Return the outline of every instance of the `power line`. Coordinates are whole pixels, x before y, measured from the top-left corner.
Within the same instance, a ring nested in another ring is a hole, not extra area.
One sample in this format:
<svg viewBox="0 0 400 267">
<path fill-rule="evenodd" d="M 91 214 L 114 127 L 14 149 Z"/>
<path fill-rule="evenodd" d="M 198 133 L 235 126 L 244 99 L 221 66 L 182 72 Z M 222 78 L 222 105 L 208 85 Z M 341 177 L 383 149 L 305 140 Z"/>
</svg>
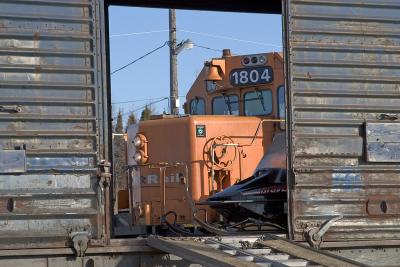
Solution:
<svg viewBox="0 0 400 267">
<path fill-rule="evenodd" d="M 121 34 L 114 34 L 109 36 L 110 38 L 119 37 L 123 37 L 137 35 L 151 34 L 156 33 L 167 32 L 170 30 L 166 29 L 161 29 L 163 30 L 156 30 L 140 32 L 123 33 Z"/>
<path fill-rule="evenodd" d="M 235 41 L 248 43 L 265 46 L 273 47 L 277 47 L 281 48 L 283 46 L 270 43 L 267 43 L 249 40 L 241 39 L 229 36 L 214 34 L 199 32 L 194 31 L 186 30 L 179 29 L 178 31 L 204 36 L 216 38 L 230 40 Z"/>
<path fill-rule="evenodd" d="M 193 31 L 189 30 L 177 29 L 177 31 L 193 34 L 210 37 L 240 42 L 243 42 L 252 44 L 265 46 L 272 47 L 282 48 L 282 45 L 279 45 L 275 44 L 256 41 L 237 38 L 235 37 L 216 34 L 208 33 Z M 148 34 L 164 32 L 168 32 L 170 30 L 166 29 L 160 29 L 162 30 L 157 30 L 141 32 L 135 32 L 110 35 L 110 37 L 123 37 L 135 35 Z"/>
<path fill-rule="evenodd" d="M 219 49 L 216 49 L 200 45 L 194 44 L 195 47 L 197 47 L 209 50 L 220 52 L 224 51 L 223 50 Z"/>
<path fill-rule="evenodd" d="M 165 97 L 161 99 L 156 101 L 151 102 L 143 106 L 142 106 L 139 108 L 125 112 L 121 114 L 123 116 L 136 112 L 147 107 L 148 106 L 150 106 L 156 104 L 165 100 L 169 99 L 169 97 Z M 113 119 L 117 119 L 118 115 L 112 118 Z"/>
<path fill-rule="evenodd" d="M 168 44 L 168 42 L 165 42 L 164 44 L 156 48 L 140 57 L 121 67 L 117 69 L 112 72 L 111 71 L 111 75 L 115 74 L 115 73 L 120 71 L 133 64 L 147 56 L 153 53 L 162 48 Z"/>
<path fill-rule="evenodd" d="M 117 102 L 112 102 L 111 104 L 115 105 L 120 104 L 132 103 L 139 102 L 148 101 L 154 99 L 152 100 L 157 100 L 162 99 L 168 96 L 164 96 L 164 97 L 153 98 L 141 99 L 130 100 Z M 184 95 L 180 96 L 178 97 L 180 98 L 186 98 L 186 96 L 182 96 Z"/>
<path fill-rule="evenodd" d="M 139 102 L 147 101 L 152 100 L 148 98 L 146 99 L 142 99 L 130 100 L 118 102 L 112 102 L 113 105 L 120 104 L 132 103 Z M 157 100 L 159 99 L 162 99 L 162 97 L 158 98 L 151 98 Z"/>
</svg>

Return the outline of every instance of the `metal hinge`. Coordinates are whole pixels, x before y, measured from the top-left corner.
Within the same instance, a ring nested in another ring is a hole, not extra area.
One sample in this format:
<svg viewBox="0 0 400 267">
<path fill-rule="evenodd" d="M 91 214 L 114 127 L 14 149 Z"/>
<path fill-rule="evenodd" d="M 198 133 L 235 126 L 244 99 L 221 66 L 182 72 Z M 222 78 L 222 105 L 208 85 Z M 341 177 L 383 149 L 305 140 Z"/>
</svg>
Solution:
<svg viewBox="0 0 400 267">
<path fill-rule="evenodd" d="M 20 113 L 22 112 L 22 108 L 19 106 L 6 106 L 0 105 L 0 112 L 9 113 Z"/>
<path fill-rule="evenodd" d="M 335 217 L 328 220 L 319 227 L 311 227 L 307 229 L 306 230 L 306 237 L 311 246 L 315 248 L 319 249 L 320 246 L 323 240 L 322 239 L 323 236 L 335 222 L 342 219 L 344 217 L 341 215 L 336 217 Z"/>
<path fill-rule="evenodd" d="M 110 171 L 111 169 L 111 163 L 107 161 L 103 160 L 102 160 L 99 165 L 99 173 L 98 175 L 100 179 L 100 181 L 103 185 L 104 187 L 108 187 L 110 184 L 112 175 Z"/>
<path fill-rule="evenodd" d="M 77 257 L 82 257 L 84 256 L 89 244 L 89 241 L 91 237 L 91 233 L 87 231 L 83 230 L 85 231 L 74 231 L 70 232 L 69 236 L 72 242 L 73 242 L 73 246 L 75 253 Z"/>
</svg>

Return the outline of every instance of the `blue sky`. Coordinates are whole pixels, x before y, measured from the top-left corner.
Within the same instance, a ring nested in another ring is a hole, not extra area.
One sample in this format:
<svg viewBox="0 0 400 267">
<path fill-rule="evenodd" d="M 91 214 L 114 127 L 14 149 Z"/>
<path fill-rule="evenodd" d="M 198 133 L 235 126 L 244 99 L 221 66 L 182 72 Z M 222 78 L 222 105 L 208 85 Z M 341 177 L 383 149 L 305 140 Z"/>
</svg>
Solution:
<svg viewBox="0 0 400 267">
<path fill-rule="evenodd" d="M 238 13 L 199 11 L 177 10 L 177 38 L 178 42 L 189 38 L 197 45 L 219 50 L 229 47 L 234 55 L 273 51 L 281 51 L 282 41 L 281 15 Z M 158 9 L 111 6 L 109 11 L 110 17 L 110 39 L 111 71 L 116 69 L 145 54 L 168 41 L 168 9 Z M 167 46 L 139 61 L 123 70 L 111 75 L 113 111 L 115 116 L 117 109 L 122 109 L 125 114 L 134 109 L 137 115 L 140 115 L 140 108 L 149 103 L 169 95 L 169 51 Z M 204 61 L 221 56 L 222 52 L 198 47 L 188 50 L 183 50 L 178 57 L 178 79 L 179 95 L 184 96 L 202 68 Z M 168 101 L 165 100 L 154 105 L 157 112 L 168 111 Z M 180 98 L 181 106 L 185 98 Z M 119 103 L 127 101 L 137 101 L 129 103 Z"/>
</svg>

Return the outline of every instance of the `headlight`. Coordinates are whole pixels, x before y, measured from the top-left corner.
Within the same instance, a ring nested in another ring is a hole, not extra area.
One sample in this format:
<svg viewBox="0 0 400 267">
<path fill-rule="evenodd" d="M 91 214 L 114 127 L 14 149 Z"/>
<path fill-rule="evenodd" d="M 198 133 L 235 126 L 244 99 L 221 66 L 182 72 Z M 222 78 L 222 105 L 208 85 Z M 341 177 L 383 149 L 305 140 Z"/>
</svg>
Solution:
<svg viewBox="0 0 400 267">
<path fill-rule="evenodd" d="M 141 150 L 139 150 L 134 154 L 133 159 L 137 162 L 135 163 L 141 164 L 145 164 L 147 161 L 147 157 L 143 151 Z"/>
<path fill-rule="evenodd" d="M 142 143 L 142 141 L 139 136 L 135 136 L 134 140 L 133 138 L 133 143 L 135 147 L 141 147 Z"/>
<path fill-rule="evenodd" d="M 137 134 L 134 138 L 132 142 L 133 142 L 134 146 L 138 148 L 143 148 L 145 144 L 147 141 L 146 137 L 145 136 L 141 134 Z"/>
</svg>

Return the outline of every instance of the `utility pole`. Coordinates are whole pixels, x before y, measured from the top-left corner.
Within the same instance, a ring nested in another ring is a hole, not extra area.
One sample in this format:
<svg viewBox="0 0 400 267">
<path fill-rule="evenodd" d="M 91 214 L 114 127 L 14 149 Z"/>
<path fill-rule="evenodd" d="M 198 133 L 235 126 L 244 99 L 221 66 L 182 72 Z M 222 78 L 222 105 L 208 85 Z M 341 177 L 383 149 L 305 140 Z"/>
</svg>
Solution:
<svg viewBox="0 0 400 267">
<path fill-rule="evenodd" d="M 177 56 L 178 54 L 176 50 L 177 46 L 176 35 L 176 16 L 175 9 L 169 9 L 169 36 L 170 58 L 170 112 L 175 115 L 179 113 L 178 100 L 178 90 L 177 69 Z"/>
</svg>

